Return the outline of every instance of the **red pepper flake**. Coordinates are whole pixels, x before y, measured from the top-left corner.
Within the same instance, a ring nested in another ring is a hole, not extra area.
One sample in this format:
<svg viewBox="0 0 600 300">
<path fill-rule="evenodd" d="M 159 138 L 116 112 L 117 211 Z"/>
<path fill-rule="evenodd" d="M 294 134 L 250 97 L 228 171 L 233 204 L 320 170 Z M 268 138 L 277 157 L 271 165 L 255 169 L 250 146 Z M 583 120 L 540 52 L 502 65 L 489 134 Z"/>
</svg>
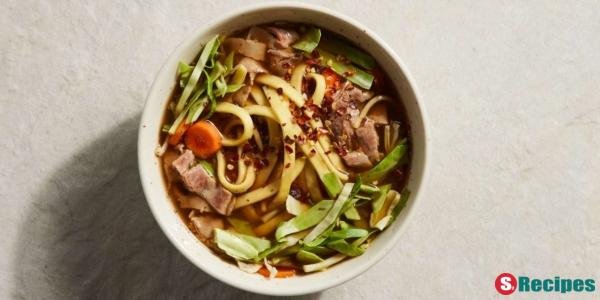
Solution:
<svg viewBox="0 0 600 300">
<path fill-rule="evenodd" d="M 283 89 L 280 87 L 276 89 L 277 93 L 280 95 L 284 94 L 283 93 Z"/>
<path fill-rule="evenodd" d="M 288 144 L 292 144 L 294 143 L 294 139 L 293 139 L 286 135 L 284 138 L 284 143 Z"/>
<path fill-rule="evenodd" d="M 268 165 L 268 160 L 264 159 L 260 159 L 256 158 L 253 161 L 253 163 L 254 167 L 258 170 L 262 169 Z"/>
<path fill-rule="evenodd" d="M 289 153 L 293 153 L 294 151 L 294 150 L 291 146 L 286 144 L 284 147 L 287 152 Z"/>
<path fill-rule="evenodd" d="M 317 51 L 316 49 L 311 52 L 311 56 L 313 59 L 317 59 L 321 56 L 320 55 L 318 51 L 318 49 Z"/>
<path fill-rule="evenodd" d="M 285 168 L 290 168 L 291 164 L 292 163 L 287 163 L 285 166 Z"/>
<path fill-rule="evenodd" d="M 292 76 L 292 74 L 288 72 L 289 73 L 284 74 L 284 78 L 286 81 L 290 81 Z"/>
<path fill-rule="evenodd" d="M 349 70 L 343 73 L 345 77 L 350 77 L 355 75 L 355 72 L 353 70 Z"/>
</svg>

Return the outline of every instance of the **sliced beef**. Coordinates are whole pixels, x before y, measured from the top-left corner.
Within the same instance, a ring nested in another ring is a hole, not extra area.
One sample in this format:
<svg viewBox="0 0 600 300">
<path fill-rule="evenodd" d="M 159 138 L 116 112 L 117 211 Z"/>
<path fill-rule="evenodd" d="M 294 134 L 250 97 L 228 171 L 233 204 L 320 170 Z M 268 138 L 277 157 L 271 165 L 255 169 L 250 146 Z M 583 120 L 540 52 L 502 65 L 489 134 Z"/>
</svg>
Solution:
<svg viewBox="0 0 600 300">
<path fill-rule="evenodd" d="M 224 229 L 225 225 L 223 219 L 218 216 L 210 214 L 202 214 L 195 216 L 191 217 L 190 219 L 194 227 L 199 234 L 202 239 L 208 240 L 212 238 L 213 234 L 215 228 Z"/>
<path fill-rule="evenodd" d="M 262 62 L 265 58 L 267 48 L 266 44 L 256 41 L 252 40 L 248 40 L 240 38 L 227 38 L 223 43 L 224 48 L 228 53 L 233 51 L 254 59 Z"/>
<path fill-rule="evenodd" d="M 372 167 L 372 163 L 370 162 L 369 158 L 365 153 L 357 151 L 353 151 L 348 153 L 343 157 L 344 162 L 350 167 L 362 169 Z"/>
<path fill-rule="evenodd" d="M 251 86 L 247 85 L 245 85 L 233 94 L 232 99 L 233 103 L 243 107 L 245 104 L 249 96 L 251 90 Z"/>
<path fill-rule="evenodd" d="M 197 165 L 190 168 L 194 161 L 194 155 L 190 150 L 186 150 L 180 157 L 173 162 L 173 167 L 179 174 L 183 183 L 189 191 L 196 193 L 201 196 L 219 213 L 223 215 L 229 215 L 233 209 L 234 203 L 232 195 L 229 191 L 218 185 L 215 179 L 207 173 L 207 171 L 201 165 Z"/>
<path fill-rule="evenodd" d="M 342 86 L 342 87 L 333 94 L 332 98 L 336 101 L 343 101 L 348 102 L 361 103 L 372 98 L 372 93 L 368 91 L 365 91 L 355 86 L 348 81 Z"/>
<path fill-rule="evenodd" d="M 296 53 L 290 48 L 284 49 L 277 49 L 279 50 L 271 49 L 267 50 L 267 64 L 270 71 L 278 76 L 282 76 L 286 74 L 291 73 L 291 71 L 295 66 L 302 58 L 300 54 Z"/>
<path fill-rule="evenodd" d="M 287 48 L 291 46 L 295 42 L 299 39 L 298 33 L 292 30 L 276 27 L 271 26 L 266 29 L 275 36 L 275 46 L 279 48 Z"/>
<path fill-rule="evenodd" d="M 275 42 L 276 40 L 274 36 L 269 32 L 261 27 L 254 26 L 252 27 L 251 27 L 247 35 L 246 39 L 251 40 L 253 40 L 266 44 L 269 49 L 273 49 L 275 46 Z"/>
<path fill-rule="evenodd" d="M 355 133 L 353 128 L 352 128 L 350 120 L 344 115 L 340 115 L 334 114 L 326 124 L 330 124 L 330 128 L 334 136 L 335 140 L 339 142 L 339 144 L 348 148 L 352 148 L 354 144 L 355 137 Z"/>
<path fill-rule="evenodd" d="M 380 160 L 380 154 L 378 150 L 379 144 L 379 137 L 376 130 L 374 125 L 374 121 L 367 118 L 361 126 L 355 130 L 357 140 L 361 150 L 368 156 L 370 160 L 374 162 Z"/>
<path fill-rule="evenodd" d="M 194 162 L 195 161 L 195 157 L 192 152 L 193 151 L 187 150 L 182 154 L 175 160 L 172 163 L 173 168 L 177 171 L 180 175 L 186 172 Z"/>
<path fill-rule="evenodd" d="M 247 57 L 244 57 L 239 60 L 238 64 L 243 65 L 246 69 L 248 73 L 248 75 L 250 79 L 250 83 L 252 86 L 256 74 L 261 73 L 268 73 L 267 69 L 263 66 L 263 64 L 251 58 Z"/>
</svg>

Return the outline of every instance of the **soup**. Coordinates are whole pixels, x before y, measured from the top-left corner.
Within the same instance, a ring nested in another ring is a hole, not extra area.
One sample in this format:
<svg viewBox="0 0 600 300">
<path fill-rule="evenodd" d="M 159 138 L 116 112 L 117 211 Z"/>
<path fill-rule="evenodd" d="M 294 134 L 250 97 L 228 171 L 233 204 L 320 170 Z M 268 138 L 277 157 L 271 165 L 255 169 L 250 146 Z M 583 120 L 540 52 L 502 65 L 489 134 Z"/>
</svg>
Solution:
<svg viewBox="0 0 600 300">
<path fill-rule="evenodd" d="M 304 24 L 277 23 L 252 27 L 226 36 L 218 35 L 211 38 L 191 64 L 180 62 L 177 72 L 177 84 L 165 113 L 161 134 L 161 145 L 157 146 L 156 154 L 161 157 L 165 179 L 171 199 L 190 230 L 217 255 L 236 264 L 245 272 L 280 278 L 324 270 L 344 260 L 363 254 L 377 235 L 391 224 L 407 202 L 409 194 L 405 187 L 410 172 L 410 129 L 396 91 L 373 57 L 352 43 L 330 32 Z"/>
</svg>

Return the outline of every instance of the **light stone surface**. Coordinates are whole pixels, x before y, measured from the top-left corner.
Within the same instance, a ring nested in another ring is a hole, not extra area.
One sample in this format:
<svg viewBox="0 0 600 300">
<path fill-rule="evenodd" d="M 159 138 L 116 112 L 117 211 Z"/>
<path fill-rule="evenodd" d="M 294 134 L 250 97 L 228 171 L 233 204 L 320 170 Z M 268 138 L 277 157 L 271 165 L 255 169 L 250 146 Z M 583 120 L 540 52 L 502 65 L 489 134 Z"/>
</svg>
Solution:
<svg viewBox="0 0 600 300">
<path fill-rule="evenodd" d="M 430 181 L 408 225 L 408 229 L 392 252 L 369 271 L 344 285 L 305 298 L 338 299 L 431 299 L 498 298 L 493 283 L 500 272 L 541 277 L 600 277 L 600 2 L 594 1 L 346 1 L 315 1 L 359 20 L 384 38 L 405 62 L 417 82 L 430 119 L 432 156 Z M 61 1 L 5 0 L 0 3 L 0 161 L 1 234 L 0 245 L 0 299 L 154 299 L 256 299 L 263 297 L 228 287 L 195 268 L 168 242 L 151 216 L 140 187 L 136 163 L 136 128 L 146 93 L 162 63 L 188 33 L 216 15 L 255 1 Z M 536 297 L 556 298 L 560 294 L 545 294 Z"/>
</svg>

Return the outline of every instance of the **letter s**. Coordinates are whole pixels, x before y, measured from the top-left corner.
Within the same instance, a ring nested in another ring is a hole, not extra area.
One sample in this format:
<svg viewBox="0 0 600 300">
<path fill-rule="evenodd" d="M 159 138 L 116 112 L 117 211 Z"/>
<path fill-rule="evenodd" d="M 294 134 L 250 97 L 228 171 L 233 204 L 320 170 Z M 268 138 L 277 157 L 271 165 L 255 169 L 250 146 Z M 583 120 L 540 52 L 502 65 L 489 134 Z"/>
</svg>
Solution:
<svg viewBox="0 0 600 300">
<path fill-rule="evenodd" d="M 511 278 L 509 277 L 502 277 L 500 280 L 501 284 L 500 288 L 505 291 L 508 291 L 512 289 Z"/>
<path fill-rule="evenodd" d="M 585 290 L 589 292 L 591 292 L 595 291 L 595 281 L 592 279 L 589 279 L 585 280 L 585 286 L 586 284 Z"/>
</svg>

